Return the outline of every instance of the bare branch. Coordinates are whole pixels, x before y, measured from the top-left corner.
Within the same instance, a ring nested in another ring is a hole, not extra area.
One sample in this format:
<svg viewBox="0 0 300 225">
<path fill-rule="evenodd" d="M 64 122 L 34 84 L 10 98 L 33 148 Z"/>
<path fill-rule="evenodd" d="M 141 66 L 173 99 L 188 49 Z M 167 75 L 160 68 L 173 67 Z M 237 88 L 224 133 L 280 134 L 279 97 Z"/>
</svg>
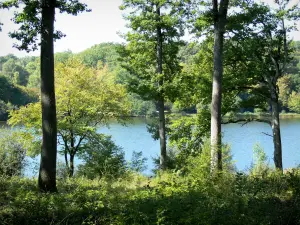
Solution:
<svg viewBox="0 0 300 225">
<path fill-rule="evenodd" d="M 267 134 L 269 133 L 261 132 L 264 134 L 273 138 L 273 135 Z"/>
</svg>

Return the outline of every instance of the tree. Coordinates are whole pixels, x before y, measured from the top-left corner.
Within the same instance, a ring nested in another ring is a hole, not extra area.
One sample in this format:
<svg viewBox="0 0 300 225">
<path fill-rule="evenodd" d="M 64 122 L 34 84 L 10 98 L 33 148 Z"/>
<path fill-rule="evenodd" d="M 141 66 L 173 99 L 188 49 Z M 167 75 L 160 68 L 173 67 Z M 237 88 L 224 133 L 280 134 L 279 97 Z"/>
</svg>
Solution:
<svg viewBox="0 0 300 225">
<path fill-rule="evenodd" d="M 111 70 L 115 69 L 118 65 L 119 64 L 118 59 L 119 56 L 117 52 L 117 48 L 118 44 L 110 43 L 102 43 L 93 46 L 77 54 L 78 57 L 87 65 L 92 67 L 97 68 L 99 62 L 101 62 L 103 66 L 107 65 Z"/>
<path fill-rule="evenodd" d="M 121 147 L 117 146 L 111 139 L 110 137 L 102 134 L 97 134 L 94 139 L 90 140 L 84 147 L 85 151 L 81 153 L 79 157 L 84 160 L 84 164 L 79 166 L 78 173 L 79 175 L 83 175 L 91 179 L 106 177 L 115 179 L 125 174 L 126 170 L 126 162 L 124 156 L 125 154 Z"/>
<path fill-rule="evenodd" d="M 289 97 L 288 100 L 288 107 L 293 111 L 297 113 L 300 113 L 300 94 L 293 91 Z"/>
<path fill-rule="evenodd" d="M 223 62 L 223 55 L 224 35 L 226 31 L 227 17 L 227 13 L 229 5 L 229 0 L 213 0 L 210 2 L 206 1 L 202 1 L 199 8 L 199 1 L 192 1 L 195 9 L 192 9 L 194 12 L 196 8 L 195 17 L 192 24 L 192 31 L 198 36 L 205 34 L 209 37 L 213 32 L 214 42 L 213 63 L 212 86 L 211 113 L 211 171 L 214 172 L 222 169 L 221 134 L 221 115 L 222 93 Z"/>
<path fill-rule="evenodd" d="M 26 86 L 29 74 L 28 73 L 22 66 L 17 64 L 17 61 L 12 58 L 3 63 L 2 68 L 2 74 L 6 77 L 7 77 L 9 81 L 15 84 L 19 85 Z"/>
<path fill-rule="evenodd" d="M 27 87 L 32 88 L 40 89 L 41 80 L 40 71 L 40 60 L 37 60 L 30 62 L 26 65 L 26 69 L 29 73 L 29 75 Z"/>
<path fill-rule="evenodd" d="M 274 162 L 277 169 L 282 170 L 282 150 L 280 129 L 279 108 L 279 93 L 278 83 L 280 78 L 285 76 L 292 58 L 292 48 L 291 43 L 288 39 L 286 34 L 294 28 L 286 26 L 286 20 L 293 20 L 298 18 L 297 6 L 287 9 L 288 1 L 277 1 L 279 6 L 278 9 L 273 9 L 263 4 L 252 4 L 252 29 L 246 29 L 238 35 L 234 36 L 235 45 L 236 53 L 243 60 L 240 60 L 244 66 L 243 73 L 248 75 L 248 79 L 244 79 L 245 83 L 238 88 L 249 89 L 249 94 L 253 96 L 253 103 L 263 102 L 268 102 L 270 106 L 271 120 L 267 122 L 272 126 L 274 149 Z M 239 71 L 239 67 L 235 70 Z"/>
<path fill-rule="evenodd" d="M 38 182 L 40 190 L 54 192 L 56 191 L 56 164 L 57 146 L 56 142 L 57 136 L 56 107 L 55 101 L 54 78 L 54 55 L 53 43 L 54 39 L 58 39 L 64 36 L 60 31 L 54 32 L 54 28 L 55 8 L 59 8 L 60 12 L 66 12 L 75 15 L 79 12 L 85 11 L 87 6 L 77 1 L 67 0 L 68 1 L 58 0 L 37 0 L 29 1 L 25 0 L 21 1 L 15 0 L 9 0 L 0 4 L 0 8 L 5 8 L 18 7 L 23 4 L 24 6 L 22 12 L 15 12 L 13 20 L 14 22 L 21 25 L 19 30 L 9 34 L 11 37 L 16 39 L 22 43 L 13 45 L 21 50 L 31 51 L 32 50 L 36 50 L 38 45 L 38 36 L 40 33 L 41 59 L 41 77 L 42 121 L 43 139 L 39 177 Z"/>
<path fill-rule="evenodd" d="M 74 175 L 74 159 L 77 154 L 82 154 L 93 146 L 89 142 L 96 144 L 98 140 L 96 132 L 97 126 L 107 124 L 108 120 L 112 118 L 122 120 L 122 116 L 128 115 L 128 106 L 125 89 L 122 85 L 115 83 L 115 77 L 109 72 L 107 66 L 101 70 L 96 70 L 83 65 L 80 61 L 73 59 L 69 59 L 65 64 L 60 63 L 56 66 L 55 75 L 55 81 L 57 101 L 58 135 L 58 143 L 61 147 L 60 153 L 64 156 L 67 169 L 70 177 Z M 41 114 L 40 102 L 27 105 L 19 110 L 12 112 L 9 123 L 13 125 L 22 124 L 29 130 L 34 130 L 35 133 L 39 133 L 42 119 Z"/>
<path fill-rule="evenodd" d="M 286 75 L 288 63 L 291 62 L 291 55 L 292 49 L 287 38 L 287 32 L 291 30 L 291 27 L 287 27 L 286 21 L 289 20 L 298 18 L 294 16 L 295 10 L 298 10 L 296 6 L 289 9 L 286 8 L 289 1 L 277 1 L 279 8 L 275 11 L 271 11 L 267 14 L 261 16 L 264 20 L 261 23 L 261 31 L 259 35 L 254 34 L 256 40 L 259 44 L 255 50 L 258 64 L 259 61 L 261 65 L 261 85 L 268 88 L 268 93 L 267 97 L 271 107 L 271 124 L 273 136 L 274 148 L 274 162 L 276 168 L 282 171 L 283 167 L 282 162 L 282 150 L 280 126 L 279 109 L 279 93 L 278 82 L 280 78 Z"/>
<path fill-rule="evenodd" d="M 278 80 L 278 85 L 279 91 L 278 89 L 279 95 L 278 97 L 281 105 L 281 107 L 286 109 L 288 107 L 288 103 L 289 97 L 292 91 L 292 80 L 290 75 L 285 75 L 287 76 L 280 77 Z"/>
<path fill-rule="evenodd" d="M 165 107 L 165 99 L 173 99 L 175 89 L 173 81 L 175 76 L 180 73 L 181 69 L 177 54 L 182 43 L 179 38 L 183 35 L 183 30 L 181 16 L 182 13 L 180 1 L 155 0 L 145 1 L 124 0 L 120 9 L 133 11 L 125 17 L 129 22 L 128 26 L 132 30 L 126 34 L 125 38 L 128 43 L 121 51 L 121 55 L 123 62 L 123 66 L 130 74 L 126 80 L 129 91 L 139 94 L 145 100 L 154 100 L 158 109 L 159 123 L 160 155 L 160 165 L 161 169 L 166 169 L 167 154 L 166 149 L 166 138 L 165 115 L 164 109 Z"/>
<path fill-rule="evenodd" d="M 221 0 L 219 4 L 217 0 L 213 0 L 213 10 L 214 32 L 214 58 L 213 60 L 214 64 L 212 96 L 211 111 L 211 169 L 213 172 L 217 170 L 222 170 L 222 160 L 221 137 L 221 113 L 222 91 L 223 63 L 222 59 L 223 57 L 223 45 L 225 29 L 227 13 L 228 8 L 229 0 Z"/>
</svg>

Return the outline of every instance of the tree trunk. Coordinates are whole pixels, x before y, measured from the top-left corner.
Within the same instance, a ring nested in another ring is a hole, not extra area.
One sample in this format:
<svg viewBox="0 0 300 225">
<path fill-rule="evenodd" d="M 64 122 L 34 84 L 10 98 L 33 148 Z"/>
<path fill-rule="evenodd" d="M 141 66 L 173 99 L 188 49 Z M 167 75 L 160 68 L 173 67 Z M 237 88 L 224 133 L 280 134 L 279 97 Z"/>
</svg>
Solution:
<svg viewBox="0 0 300 225">
<path fill-rule="evenodd" d="M 222 90 L 222 76 L 223 72 L 222 61 L 223 36 L 223 34 L 218 30 L 220 29 L 215 29 L 214 52 L 214 61 L 213 84 L 212 93 L 211 116 L 211 172 L 215 171 L 216 169 L 220 170 L 222 169 L 221 134 L 221 112 Z"/>
<path fill-rule="evenodd" d="M 69 177 L 73 177 L 74 173 L 74 155 L 72 154 L 70 154 L 70 162 L 69 173 Z"/>
<path fill-rule="evenodd" d="M 54 80 L 54 60 L 53 37 L 55 6 L 55 0 L 42 0 L 42 11 L 41 34 L 41 95 L 42 103 L 41 101 L 42 109 L 42 145 L 41 158 L 38 182 L 39 187 L 41 191 L 53 192 L 57 192 L 56 183 L 56 168 L 57 146 L 57 132 L 56 109 L 55 97 Z"/>
<path fill-rule="evenodd" d="M 272 112 L 271 123 L 273 136 L 274 150 L 274 161 L 276 169 L 283 170 L 282 161 L 282 150 L 281 137 L 280 126 L 279 109 L 278 98 L 272 98 L 271 100 Z"/>
<path fill-rule="evenodd" d="M 69 177 L 73 177 L 74 173 L 74 162 L 75 152 L 76 154 L 75 149 L 75 139 L 73 131 L 71 129 L 70 134 L 71 138 L 70 139 L 70 162 L 69 173 Z"/>
<path fill-rule="evenodd" d="M 164 104 L 164 100 L 163 99 L 158 102 L 159 120 L 159 129 L 160 147 L 160 168 L 163 170 L 167 169 L 166 168 L 167 160 L 166 143 L 166 139 L 165 122 Z"/>
<path fill-rule="evenodd" d="M 167 159 L 166 146 L 166 132 L 165 123 L 164 102 L 164 95 L 161 91 L 158 102 L 159 120 L 159 128 L 160 148 L 160 169 L 165 170 L 166 168 Z M 162 56 L 163 52 L 162 45 L 162 33 L 161 28 L 158 24 L 157 31 L 157 73 L 162 75 L 163 71 L 163 60 Z M 156 12 L 159 23 L 160 17 L 160 8 L 157 4 L 156 7 Z M 160 78 L 159 85 L 158 83 L 160 89 L 163 85 L 163 78 Z"/>
<path fill-rule="evenodd" d="M 64 154 L 66 167 L 69 171 L 68 155 L 68 153 L 66 149 L 65 148 Z"/>
<path fill-rule="evenodd" d="M 223 55 L 223 43 L 226 21 L 227 12 L 228 4 L 228 0 L 221 0 L 220 5 L 220 9 L 218 9 L 218 0 L 213 0 L 214 22 L 214 57 L 213 61 L 214 65 L 213 76 L 212 92 L 211 115 L 211 172 L 213 173 L 217 170 L 222 170 L 222 160 L 221 137 L 221 113 L 222 91 L 222 87 L 223 65 L 222 59 Z"/>
</svg>

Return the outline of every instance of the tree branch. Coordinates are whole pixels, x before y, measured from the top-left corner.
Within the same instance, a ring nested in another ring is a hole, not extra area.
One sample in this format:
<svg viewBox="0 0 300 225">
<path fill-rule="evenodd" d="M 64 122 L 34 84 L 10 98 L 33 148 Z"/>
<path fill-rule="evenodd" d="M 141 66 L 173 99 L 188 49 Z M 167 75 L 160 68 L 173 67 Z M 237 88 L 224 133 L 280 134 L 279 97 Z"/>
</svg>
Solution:
<svg viewBox="0 0 300 225">
<path fill-rule="evenodd" d="M 241 126 L 243 126 L 247 124 L 247 123 L 254 122 L 261 122 L 269 124 L 271 127 L 271 121 L 266 119 L 257 118 L 253 118 L 253 117 L 251 118 L 244 118 L 234 119 L 230 119 L 226 121 L 222 121 L 222 124 L 240 123 L 243 122 Z"/>
</svg>

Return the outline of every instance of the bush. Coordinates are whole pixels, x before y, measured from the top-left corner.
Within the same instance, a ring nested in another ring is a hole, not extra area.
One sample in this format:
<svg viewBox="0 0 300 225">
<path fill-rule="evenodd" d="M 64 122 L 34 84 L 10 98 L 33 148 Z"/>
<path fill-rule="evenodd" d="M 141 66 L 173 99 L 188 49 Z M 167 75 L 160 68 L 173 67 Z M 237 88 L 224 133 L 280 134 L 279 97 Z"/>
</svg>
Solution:
<svg viewBox="0 0 300 225">
<path fill-rule="evenodd" d="M 20 141 L 19 136 L 15 133 L 9 134 L 11 133 L 6 133 L 1 137 L 0 142 L 0 175 L 11 176 L 18 176 L 22 175 L 22 171 L 25 165 L 26 148 L 24 144 Z"/>
<path fill-rule="evenodd" d="M 126 162 L 124 156 L 124 152 L 121 147 L 117 146 L 110 138 L 112 137 L 101 134 L 96 134 L 93 139 L 89 139 L 87 143 L 82 147 L 83 151 L 79 154 L 79 158 L 83 160 L 84 164 L 83 165 L 79 165 L 78 170 L 78 175 L 83 175 L 90 179 L 106 177 L 111 178 L 117 178 L 125 174 L 126 170 Z"/>
<path fill-rule="evenodd" d="M 251 225 L 264 224 L 281 225 L 300 225 L 299 187 L 300 181 L 299 173 L 294 172 L 290 174 L 282 175 L 275 173 L 269 173 L 265 178 L 255 177 L 244 174 L 224 173 L 215 179 L 208 176 L 205 180 L 188 176 L 180 176 L 174 173 L 164 172 L 153 178 L 148 178 L 132 174 L 128 177 L 112 180 L 103 179 L 91 180 L 85 178 L 69 179 L 62 181 L 58 181 L 59 192 L 55 194 L 40 193 L 37 189 L 35 180 L 14 178 L 6 179 L 0 177 L 0 216 L 1 224 L 17 225 L 22 224 L 38 225 L 43 224 L 99 224 L 103 225 L 115 224 L 126 225 L 151 224 L 206 225 L 238 225 L 242 224 Z"/>
<path fill-rule="evenodd" d="M 250 169 L 250 174 L 256 176 L 266 176 L 270 170 L 270 168 L 268 162 L 268 158 L 262 147 L 258 144 L 255 144 L 253 151 L 254 155 L 254 162 L 251 168 Z"/>
</svg>

